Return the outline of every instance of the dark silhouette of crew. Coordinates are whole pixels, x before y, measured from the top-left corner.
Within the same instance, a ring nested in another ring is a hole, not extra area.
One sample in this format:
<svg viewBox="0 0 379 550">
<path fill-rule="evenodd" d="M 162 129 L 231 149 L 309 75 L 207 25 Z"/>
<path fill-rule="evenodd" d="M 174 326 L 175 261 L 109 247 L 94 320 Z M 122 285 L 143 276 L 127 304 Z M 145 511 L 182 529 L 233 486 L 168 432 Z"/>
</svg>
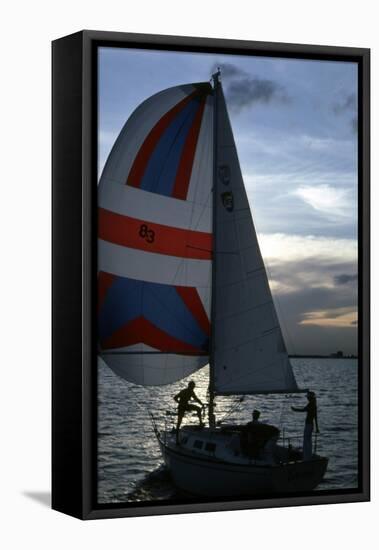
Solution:
<svg viewBox="0 0 379 550">
<path fill-rule="evenodd" d="M 303 460 L 311 460 L 312 456 L 312 441 L 313 427 L 315 426 L 317 434 L 319 431 L 317 413 L 317 402 L 315 393 L 310 390 L 307 394 L 308 404 L 304 407 L 290 407 L 295 412 L 307 412 L 306 416 L 304 429 L 303 442 Z"/>
<path fill-rule="evenodd" d="M 255 459 L 260 457 L 265 446 L 273 438 L 277 438 L 280 432 L 276 427 L 266 423 L 262 423 L 259 419 L 261 414 L 260 411 L 255 409 L 252 413 L 252 421 L 248 422 L 241 430 L 240 442 L 243 453 L 250 457 Z"/>
<path fill-rule="evenodd" d="M 252 424 L 259 424 L 260 422 L 259 417 L 260 419 L 260 414 L 261 414 L 259 410 L 255 409 L 252 413 Z"/>
<path fill-rule="evenodd" d="M 204 424 L 202 420 L 202 409 L 204 408 L 204 404 L 201 401 L 196 395 L 194 391 L 195 385 L 195 381 L 190 381 L 185 389 L 181 390 L 178 394 L 174 396 L 174 400 L 178 403 L 178 414 L 176 432 L 176 439 L 177 445 L 179 442 L 179 430 L 184 416 L 186 412 L 196 412 L 199 419 L 200 426 L 203 426 Z M 201 405 L 201 408 L 197 406 L 190 403 L 191 399 L 197 402 Z"/>
</svg>

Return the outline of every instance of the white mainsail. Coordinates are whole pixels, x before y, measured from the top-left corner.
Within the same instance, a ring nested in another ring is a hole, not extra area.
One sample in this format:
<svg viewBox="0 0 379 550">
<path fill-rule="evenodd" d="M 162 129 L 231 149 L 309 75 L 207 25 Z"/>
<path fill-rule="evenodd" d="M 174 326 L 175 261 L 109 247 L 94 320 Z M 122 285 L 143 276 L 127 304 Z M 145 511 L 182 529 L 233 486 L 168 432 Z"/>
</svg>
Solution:
<svg viewBox="0 0 379 550">
<path fill-rule="evenodd" d="M 217 116 L 215 125 L 216 139 L 216 157 L 214 190 L 216 195 L 214 200 L 215 216 L 214 230 L 215 234 L 213 263 L 214 269 L 213 283 L 214 303 L 212 310 L 212 320 L 213 362 L 211 372 L 214 393 L 219 394 L 244 394 L 286 392 L 297 391 L 297 386 L 288 357 L 274 305 L 249 206 L 221 84 L 217 83 L 217 76 L 215 90 L 217 97 L 216 110 Z"/>
</svg>

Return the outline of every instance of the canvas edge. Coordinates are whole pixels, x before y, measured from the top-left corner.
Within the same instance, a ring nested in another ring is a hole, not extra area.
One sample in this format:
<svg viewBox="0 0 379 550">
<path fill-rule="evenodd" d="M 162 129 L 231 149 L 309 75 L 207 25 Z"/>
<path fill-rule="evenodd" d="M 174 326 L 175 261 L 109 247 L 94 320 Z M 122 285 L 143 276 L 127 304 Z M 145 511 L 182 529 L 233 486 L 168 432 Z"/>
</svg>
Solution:
<svg viewBox="0 0 379 550">
<path fill-rule="evenodd" d="M 58 510 L 83 519 L 92 519 L 234 510 L 274 507 L 368 501 L 370 497 L 370 452 L 369 397 L 370 387 L 369 368 L 370 356 L 369 313 L 370 294 L 369 245 L 370 226 L 369 222 L 370 136 L 370 92 L 369 88 L 370 68 L 370 49 L 362 48 L 274 43 L 221 39 L 215 39 L 91 31 L 82 31 L 71 36 L 80 36 L 82 41 L 82 109 L 81 113 L 82 135 L 81 189 L 82 193 L 82 233 L 75 238 L 80 238 L 83 248 L 81 279 L 82 283 L 82 344 L 82 363 L 80 384 L 82 388 L 80 419 L 82 444 L 80 457 L 81 479 L 79 504 L 73 513 L 66 509 Z M 96 228 L 93 222 L 97 198 L 93 192 L 93 175 L 96 116 L 93 94 L 94 51 L 97 46 L 110 43 L 147 47 L 219 49 L 237 53 L 244 49 L 247 53 L 260 52 L 264 55 L 278 54 L 285 56 L 344 58 L 354 57 L 362 65 L 362 93 L 361 144 L 362 150 L 361 199 L 362 259 L 361 268 L 362 324 L 361 339 L 363 364 L 362 375 L 362 391 L 366 397 L 362 407 L 361 447 L 362 451 L 362 491 L 343 494 L 337 494 L 287 497 L 283 498 L 188 504 L 167 504 L 139 507 L 103 507 L 94 504 L 96 497 L 94 487 L 95 474 L 94 467 L 94 455 L 96 444 L 93 426 L 94 404 L 93 400 L 94 378 L 93 344 L 92 338 L 94 322 L 92 312 L 95 292 L 93 274 L 95 259 Z M 52 43 L 65 41 L 66 37 Z"/>
<path fill-rule="evenodd" d="M 82 199 L 81 195 L 82 159 L 81 141 L 83 132 L 82 119 L 82 33 L 77 33 L 64 40 L 53 42 L 52 47 L 52 412 L 52 508 L 76 517 L 83 517 L 82 502 L 83 469 L 82 458 L 82 256 Z"/>
</svg>

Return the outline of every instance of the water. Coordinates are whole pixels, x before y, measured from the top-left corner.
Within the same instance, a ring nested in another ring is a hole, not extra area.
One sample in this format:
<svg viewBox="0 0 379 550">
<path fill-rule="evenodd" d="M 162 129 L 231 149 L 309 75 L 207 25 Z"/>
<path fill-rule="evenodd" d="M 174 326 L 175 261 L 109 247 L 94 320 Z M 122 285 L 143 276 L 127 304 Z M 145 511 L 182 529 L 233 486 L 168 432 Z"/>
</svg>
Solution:
<svg viewBox="0 0 379 550">
<path fill-rule="evenodd" d="M 168 386 L 149 388 L 138 387 L 120 379 L 100 359 L 98 386 L 98 503 L 110 503 L 175 499 L 177 492 L 162 464 L 162 460 L 148 413 L 149 409 L 158 417 L 161 426 L 166 420 L 168 427 L 175 420 L 175 416 L 166 416 L 166 411 L 175 411 L 174 395 L 189 383 L 186 379 Z M 324 479 L 317 490 L 352 489 L 358 487 L 358 473 L 357 462 L 358 454 L 357 359 L 291 359 L 298 385 L 312 389 L 317 393 L 320 435 L 318 437 L 317 452 L 329 458 L 329 466 Z M 291 438 L 291 443 L 300 445 L 306 413 L 291 412 L 290 406 L 304 406 L 307 400 L 303 394 L 287 397 L 282 395 L 264 396 L 247 396 L 238 409 L 228 417 L 228 422 L 242 423 L 251 420 L 251 410 L 258 408 L 261 412 L 261 419 L 285 429 L 285 436 Z M 208 383 L 208 368 L 204 368 L 190 377 L 196 382 L 196 394 L 205 402 Z M 217 419 L 222 419 L 236 402 L 236 397 L 218 397 L 217 402 Z M 183 423 L 197 422 L 197 418 L 188 416 Z"/>
</svg>

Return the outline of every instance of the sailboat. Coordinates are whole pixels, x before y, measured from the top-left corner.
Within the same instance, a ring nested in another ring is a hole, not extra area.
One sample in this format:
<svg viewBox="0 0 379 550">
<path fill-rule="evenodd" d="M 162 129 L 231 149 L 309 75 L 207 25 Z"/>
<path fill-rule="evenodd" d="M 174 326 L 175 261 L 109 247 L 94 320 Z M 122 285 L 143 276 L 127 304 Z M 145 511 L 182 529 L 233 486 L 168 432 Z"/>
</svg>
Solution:
<svg viewBox="0 0 379 550">
<path fill-rule="evenodd" d="M 154 422 L 154 430 L 166 465 L 176 486 L 182 491 L 204 496 L 232 496 L 309 491 L 318 486 L 326 471 L 328 459 L 316 454 L 305 461 L 301 452 L 279 443 L 278 430 L 258 445 L 253 453 L 246 449 L 243 426 L 218 424 L 215 412 L 215 400 L 220 396 L 234 396 L 300 392 L 288 356 L 270 289 L 249 206 L 219 72 L 212 76 L 213 82 L 187 84 L 166 89 L 150 97 L 137 107 L 123 127 L 104 166 L 98 188 L 98 311 L 99 355 L 117 375 L 135 384 L 149 386 L 173 384 L 209 364 L 208 424 L 203 426 L 187 425 L 177 430 L 160 429 Z"/>
</svg>

